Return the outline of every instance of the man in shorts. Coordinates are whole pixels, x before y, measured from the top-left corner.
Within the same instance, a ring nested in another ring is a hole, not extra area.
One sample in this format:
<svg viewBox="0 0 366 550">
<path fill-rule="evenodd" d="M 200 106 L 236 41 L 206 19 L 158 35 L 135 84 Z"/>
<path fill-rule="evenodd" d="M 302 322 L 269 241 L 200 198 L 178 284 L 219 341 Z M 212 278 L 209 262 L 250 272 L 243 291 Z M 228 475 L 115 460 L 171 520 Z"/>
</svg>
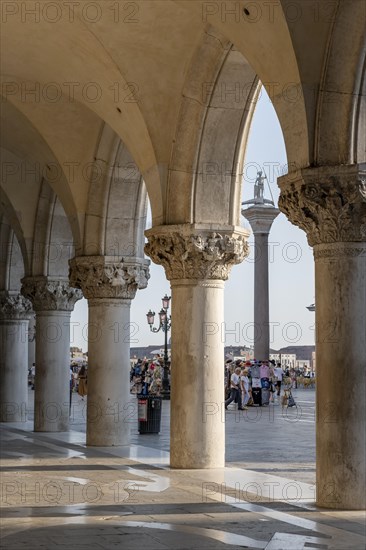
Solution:
<svg viewBox="0 0 366 550">
<path fill-rule="evenodd" d="M 241 369 L 240 366 L 236 367 L 234 372 L 231 376 L 230 381 L 230 396 L 225 402 L 225 410 L 227 410 L 228 405 L 233 401 L 238 402 L 238 410 L 245 410 L 242 406 L 241 397 L 241 382 L 240 377 Z"/>
</svg>

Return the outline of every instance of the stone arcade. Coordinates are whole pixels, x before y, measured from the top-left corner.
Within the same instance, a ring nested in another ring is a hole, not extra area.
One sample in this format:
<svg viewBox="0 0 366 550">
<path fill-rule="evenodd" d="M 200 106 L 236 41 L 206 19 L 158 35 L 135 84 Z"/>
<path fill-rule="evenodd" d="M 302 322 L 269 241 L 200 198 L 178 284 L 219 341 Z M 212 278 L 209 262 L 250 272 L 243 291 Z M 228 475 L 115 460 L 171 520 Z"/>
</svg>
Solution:
<svg viewBox="0 0 366 550">
<path fill-rule="evenodd" d="M 213 334 L 203 338 L 203 326 L 223 322 L 223 286 L 232 266 L 246 258 L 248 233 L 240 227 L 241 191 L 244 159 L 251 121 L 261 86 L 267 88 L 283 131 L 288 160 L 289 172 L 277 181 L 281 191 L 279 209 L 306 233 L 315 257 L 317 352 L 317 505 L 329 507 L 327 489 L 331 483 L 336 497 L 330 507 L 351 510 L 365 509 L 366 243 L 366 175 L 365 0 L 343 0 L 325 3 L 297 0 L 300 16 L 294 20 L 285 0 L 278 1 L 270 18 L 264 2 L 233 2 L 239 14 L 228 12 L 228 3 L 178 0 L 132 2 L 133 14 L 116 10 L 117 4 L 102 0 L 86 10 L 83 1 L 61 11 L 57 20 L 38 3 L 24 2 L 30 13 L 7 1 L 2 4 L 1 203 L 1 238 L 0 321 L 3 351 L 1 355 L 1 422 L 21 421 L 21 403 L 26 402 L 25 373 L 29 349 L 35 344 L 22 336 L 35 314 L 37 371 L 34 431 L 58 433 L 67 430 L 69 318 L 76 301 L 84 295 L 89 304 L 89 321 L 101 335 L 103 348 L 108 350 L 108 361 L 103 363 L 99 345 L 89 342 L 90 361 L 87 434 L 87 446 L 129 445 L 128 426 L 122 422 L 115 423 L 95 410 L 107 410 L 110 400 L 124 407 L 128 399 L 129 348 L 126 343 L 114 341 L 103 325 L 129 321 L 131 299 L 149 283 L 149 263 L 143 252 L 164 268 L 172 289 L 172 345 L 173 361 L 170 466 L 175 469 L 224 468 L 225 433 L 221 413 L 202 419 L 200 398 L 192 402 L 192 391 L 220 404 L 223 400 L 222 341 Z M 346 368 L 348 400 L 333 371 Z M 152 209 L 152 228 L 146 231 L 147 197 Z M 336 403 L 334 422 L 327 422 L 330 402 Z M 102 375 L 102 365 L 112 376 Z"/>
</svg>

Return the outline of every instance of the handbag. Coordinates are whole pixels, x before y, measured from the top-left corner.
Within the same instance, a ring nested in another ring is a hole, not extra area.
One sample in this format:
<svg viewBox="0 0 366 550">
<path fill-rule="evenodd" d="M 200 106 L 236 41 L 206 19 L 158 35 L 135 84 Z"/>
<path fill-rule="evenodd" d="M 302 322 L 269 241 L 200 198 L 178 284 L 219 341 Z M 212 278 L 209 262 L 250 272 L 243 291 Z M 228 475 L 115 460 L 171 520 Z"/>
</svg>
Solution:
<svg viewBox="0 0 366 550">
<path fill-rule="evenodd" d="M 291 393 L 290 393 L 288 398 L 288 402 L 287 406 L 290 407 L 296 406 L 295 400 L 294 399 Z"/>
</svg>

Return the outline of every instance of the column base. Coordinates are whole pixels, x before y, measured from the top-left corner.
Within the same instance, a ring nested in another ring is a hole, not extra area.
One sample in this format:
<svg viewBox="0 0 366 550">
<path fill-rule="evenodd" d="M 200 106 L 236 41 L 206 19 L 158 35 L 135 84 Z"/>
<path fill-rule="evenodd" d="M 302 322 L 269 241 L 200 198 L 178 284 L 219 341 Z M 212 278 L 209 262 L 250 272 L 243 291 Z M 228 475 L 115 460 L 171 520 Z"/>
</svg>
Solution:
<svg viewBox="0 0 366 550">
<path fill-rule="evenodd" d="M 86 445 L 89 447 L 129 447 L 131 443 L 129 438 L 128 441 L 117 441 L 113 439 L 105 438 L 102 435 L 100 438 L 96 437 L 91 437 L 93 438 L 87 437 L 86 440 Z"/>
<path fill-rule="evenodd" d="M 317 485 L 316 506 L 326 509 L 356 511 L 361 511 L 366 510 L 366 502 L 364 486 L 360 485 L 358 492 L 350 490 L 348 493 L 346 488 L 341 488 L 334 483 L 319 483 Z"/>
<path fill-rule="evenodd" d="M 225 459 L 221 456 L 217 457 L 217 458 L 210 456 L 206 458 L 202 458 L 202 456 L 192 456 L 192 453 L 187 453 L 182 452 L 179 456 L 173 456 L 171 452 L 170 465 L 170 469 L 179 469 L 184 470 L 197 469 L 201 470 L 214 469 L 221 469 L 225 468 Z"/>
</svg>

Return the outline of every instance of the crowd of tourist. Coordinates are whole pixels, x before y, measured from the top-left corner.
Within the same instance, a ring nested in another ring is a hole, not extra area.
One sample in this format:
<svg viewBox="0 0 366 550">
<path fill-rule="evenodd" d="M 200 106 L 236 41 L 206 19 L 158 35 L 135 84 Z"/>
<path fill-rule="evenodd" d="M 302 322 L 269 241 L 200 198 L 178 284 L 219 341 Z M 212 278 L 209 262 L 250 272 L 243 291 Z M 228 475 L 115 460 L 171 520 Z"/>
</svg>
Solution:
<svg viewBox="0 0 366 550">
<path fill-rule="evenodd" d="M 239 359 L 235 361 L 228 359 L 225 364 L 225 410 L 234 401 L 237 405 L 239 410 L 244 410 L 251 406 L 266 406 L 276 403 L 275 398 L 280 396 L 282 383 L 285 377 L 291 374 L 283 370 L 280 363 L 276 365 L 275 361 L 244 361 Z"/>
<path fill-rule="evenodd" d="M 150 394 L 159 396 L 161 393 L 163 385 L 164 363 L 162 356 L 158 356 L 153 360 L 149 360 L 145 358 L 143 360 L 139 358 L 135 364 L 131 368 L 130 374 L 131 392 L 140 395 L 148 395 Z M 169 375 L 168 373 L 169 381 L 169 387 L 170 385 L 170 361 L 168 361 Z"/>
<path fill-rule="evenodd" d="M 300 370 L 292 368 L 282 368 L 280 363 L 273 361 L 249 361 L 228 359 L 225 364 L 225 409 L 233 402 L 238 405 L 238 410 L 244 410 L 251 406 L 259 404 L 264 406 L 275 403 L 275 397 L 280 396 L 283 380 L 288 388 L 307 387 L 314 387 L 315 382 L 314 373 L 306 376 Z M 160 395 L 163 387 L 164 363 L 162 356 L 157 356 L 153 360 L 144 358 L 131 365 L 130 376 L 130 393 L 145 395 Z M 70 391 L 79 393 L 82 399 L 87 395 L 87 366 L 70 365 Z M 34 390 L 35 380 L 35 363 L 28 371 L 28 383 Z M 170 386 L 170 360 L 168 366 L 169 388 Z"/>
</svg>

